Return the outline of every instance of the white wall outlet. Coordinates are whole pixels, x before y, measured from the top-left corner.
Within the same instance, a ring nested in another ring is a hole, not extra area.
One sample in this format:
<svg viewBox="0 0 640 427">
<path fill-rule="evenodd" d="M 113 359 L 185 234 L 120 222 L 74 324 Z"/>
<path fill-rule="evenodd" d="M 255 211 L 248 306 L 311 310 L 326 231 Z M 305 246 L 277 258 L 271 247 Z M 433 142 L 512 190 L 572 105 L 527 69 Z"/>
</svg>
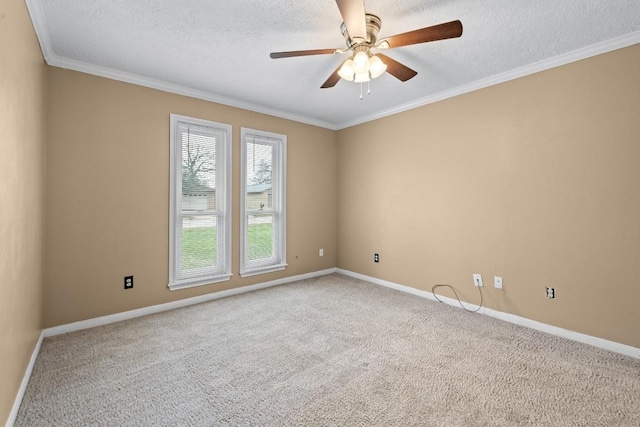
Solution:
<svg viewBox="0 0 640 427">
<path fill-rule="evenodd" d="M 321 258 L 324 254 L 324 250 L 323 249 L 319 249 L 319 255 Z"/>
<path fill-rule="evenodd" d="M 502 277 L 496 276 L 494 276 L 494 287 L 498 289 L 503 289 L 503 282 Z"/>
<path fill-rule="evenodd" d="M 473 274 L 473 277 L 474 285 L 478 287 L 482 287 L 483 285 L 482 277 L 481 274 Z"/>
</svg>

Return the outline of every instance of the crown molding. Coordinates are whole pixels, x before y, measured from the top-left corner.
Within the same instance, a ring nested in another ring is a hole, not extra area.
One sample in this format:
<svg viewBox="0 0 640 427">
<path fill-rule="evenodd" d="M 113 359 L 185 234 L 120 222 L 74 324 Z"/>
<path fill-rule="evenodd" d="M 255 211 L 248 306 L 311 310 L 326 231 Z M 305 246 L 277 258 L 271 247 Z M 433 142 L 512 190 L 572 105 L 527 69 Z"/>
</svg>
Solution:
<svg viewBox="0 0 640 427">
<path fill-rule="evenodd" d="M 216 94 L 112 69 L 58 56 L 54 53 L 41 2 L 37 0 L 25 0 L 40 44 L 45 62 L 49 65 L 81 72 L 128 83 L 225 105 L 336 131 L 396 114 L 450 98 L 485 88 L 532 74 L 640 43 L 640 30 L 618 38 L 595 44 L 528 65 L 472 82 L 372 114 L 341 123 L 332 123 L 263 106 Z"/>
<path fill-rule="evenodd" d="M 47 65 L 67 69 L 114 80 L 175 94 L 203 100 L 215 103 L 290 120 L 333 130 L 338 130 L 334 124 L 303 116 L 297 115 L 251 103 L 175 84 L 109 68 L 75 60 L 60 57 L 49 52 L 49 56 L 45 54 L 45 60 L 48 56 Z"/>
<path fill-rule="evenodd" d="M 136 85 L 225 105 L 250 111 L 333 130 L 338 130 L 335 124 L 258 105 L 175 84 L 101 66 L 59 56 L 54 52 L 46 22 L 41 2 L 37 0 L 25 0 L 45 61 L 48 65 L 80 72 Z"/>
<path fill-rule="evenodd" d="M 382 118 L 457 96 L 523 77 L 529 75 L 609 52 L 627 47 L 640 43 L 640 30 L 618 38 L 595 44 L 528 65 L 482 79 L 444 91 L 370 115 L 354 120 L 336 124 L 339 130 Z"/>
<path fill-rule="evenodd" d="M 41 1 L 35 0 L 25 0 L 28 12 L 31 18 L 35 33 L 40 45 L 45 62 L 48 64 L 53 50 L 48 28 L 45 20 Z"/>
</svg>

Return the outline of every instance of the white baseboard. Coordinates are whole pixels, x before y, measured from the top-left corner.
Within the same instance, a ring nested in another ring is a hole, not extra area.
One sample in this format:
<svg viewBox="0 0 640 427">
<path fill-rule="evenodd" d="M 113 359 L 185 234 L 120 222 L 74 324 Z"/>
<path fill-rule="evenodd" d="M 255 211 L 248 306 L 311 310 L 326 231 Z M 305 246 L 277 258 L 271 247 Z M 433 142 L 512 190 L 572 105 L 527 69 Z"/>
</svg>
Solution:
<svg viewBox="0 0 640 427">
<path fill-rule="evenodd" d="M 11 427 L 13 426 L 21 404 L 30 378 L 45 334 L 42 331 L 34 348 L 30 359 L 26 369 L 19 389 L 14 402 L 12 409 L 6 422 L 6 427 Z"/>
<path fill-rule="evenodd" d="M 167 303 L 150 306 L 128 311 L 72 323 L 49 328 L 43 331 L 44 337 L 48 337 L 95 327 L 156 313 L 184 307 L 209 301 L 275 286 L 325 275 L 335 273 L 337 269 L 333 268 L 289 277 L 247 286 L 240 287 Z"/>
<path fill-rule="evenodd" d="M 11 411 L 5 427 L 12 427 L 15 421 L 37 358 L 43 339 L 48 337 L 95 327 L 142 316 L 170 310 L 248 292 L 330 274 L 335 273 L 337 269 L 333 268 L 284 278 L 252 285 L 217 292 L 167 303 L 100 317 L 44 329 L 41 333 L 33 351 Z"/>
<path fill-rule="evenodd" d="M 638 348 L 588 335 L 546 324 L 526 318 L 511 314 L 483 307 L 478 312 L 478 313 L 547 333 L 604 349 L 635 358 L 640 359 L 640 348 Z M 433 293 L 426 291 L 365 275 L 342 269 L 336 269 L 337 273 L 376 284 L 382 286 L 437 301 Z M 448 304 L 459 308 L 459 302 L 455 299 L 439 296 L 439 299 Z M 479 306 L 465 302 L 465 306 L 474 311 Z"/>
<path fill-rule="evenodd" d="M 41 333 L 35 346 L 13 406 L 5 427 L 12 427 L 14 423 L 43 340 L 43 338 L 86 329 L 174 309 L 266 288 L 330 274 L 337 273 L 436 301 L 435 296 L 430 292 L 338 268 L 323 270 L 218 292 L 115 314 L 45 329 Z M 640 349 L 638 348 L 572 331 L 539 322 L 518 316 L 482 307 L 478 312 L 502 320 L 601 348 L 631 357 L 640 359 Z M 459 307 L 457 300 L 450 298 L 439 296 L 440 300 L 452 306 Z M 477 309 L 478 305 L 466 304 L 469 309 Z"/>
<path fill-rule="evenodd" d="M 15 421 L 38 355 L 44 338 L 48 337 L 95 327 L 142 316 L 161 312 L 235 295 L 293 282 L 335 273 L 337 269 L 333 268 L 284 278 L 252 285 L 222 291 L 163 304 L 156 305 L 143 308 L 87 320 L 45 329 L 41 333 L 34 349 L 7 421 L 4 427 L 12 427 Z"/>
</svg>

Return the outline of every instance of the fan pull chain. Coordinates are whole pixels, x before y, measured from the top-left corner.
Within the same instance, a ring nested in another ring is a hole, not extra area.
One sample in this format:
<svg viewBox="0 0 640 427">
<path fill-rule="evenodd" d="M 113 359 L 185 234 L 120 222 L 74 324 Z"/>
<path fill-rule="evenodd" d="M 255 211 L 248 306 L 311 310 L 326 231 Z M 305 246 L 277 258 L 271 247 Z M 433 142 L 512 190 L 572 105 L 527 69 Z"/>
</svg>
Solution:
<svg viewBox="0 0 640 427">
<path fill-rule="evenodd" d="M 371 80 L 367 81 L 367 95 L 369 95 L 371 94 L 370 85 L 370 81 Z M 363 82 L 361 82 L 360 95 L 360 100 L 363 100 Z"/>
</svg>

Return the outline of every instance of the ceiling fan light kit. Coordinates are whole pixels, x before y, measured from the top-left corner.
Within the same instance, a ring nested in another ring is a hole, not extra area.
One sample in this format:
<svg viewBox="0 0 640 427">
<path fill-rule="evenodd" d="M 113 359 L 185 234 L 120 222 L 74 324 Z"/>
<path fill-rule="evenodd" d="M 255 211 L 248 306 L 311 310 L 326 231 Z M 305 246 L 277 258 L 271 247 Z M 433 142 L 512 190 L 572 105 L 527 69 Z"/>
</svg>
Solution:
<svg viewBox="0 0 640 427">
<path fill-rule="evenodd" d="M 356 73 L 363 73 L 368 71 L 370 66 L 369 61 L 369 57 L 365 51 L 359 51 L 354 55 L 353 60 L 353 68 Z"/>
<path fill-rule="evenodd" d="M 354 63 L 352 59 L 347 59 L 342 65 L 339 69 L 338 74 L 341 78 L 346 80 L 349 81 L 353 81 L 354 79 L 355 72 L 354 67 Z"/>
<path fill-rule="evenodd" d="M 385 55 L 379 54 L 372 54 L 371 49 L 387 49 L 445 39 L 458 37 L 462 36 L 462 25 L 460 21 L 453 21 L 408 32 L 385 38 L 377 43 L 378 33 L 381 27 L 381 19 L 376 15 L 365 13 L 363 0 L 335 0 L 344 21 L 341 26 L 341 32 L 345 39 L 347 49 L 322 49 L 282 52 L 274 52 L 269 55 L 274 59 L 301 56 L 352 52 L 352 57 L 343 62 L 324 83 L 320 88 L 329 88 L 335 86 L 340 79 L 360 83 L 368 82 L 387 72 L 401 81 L 406 81 L 416 76 L 417 72 Z"/>
<path fill-rule="evenodd" d="M 386 71 L 387 67 L 379 57 L 375 55 L 371 55 L 370 52 L 360 51 L 354 55 L 353 59 L 347 59 L 338 70 L 338 75 L 344 80 L 357 82 L 366 82 L 376 78 L 383 74 Z"/>
<path fill-rule="evenodd" d="M 372 79 L 376 78 L 383 74 L 386 71 L 387 67 L 379 57 L 374 54 L 369 60 L 370 65 L 369 72 Z"/>
</svg>

